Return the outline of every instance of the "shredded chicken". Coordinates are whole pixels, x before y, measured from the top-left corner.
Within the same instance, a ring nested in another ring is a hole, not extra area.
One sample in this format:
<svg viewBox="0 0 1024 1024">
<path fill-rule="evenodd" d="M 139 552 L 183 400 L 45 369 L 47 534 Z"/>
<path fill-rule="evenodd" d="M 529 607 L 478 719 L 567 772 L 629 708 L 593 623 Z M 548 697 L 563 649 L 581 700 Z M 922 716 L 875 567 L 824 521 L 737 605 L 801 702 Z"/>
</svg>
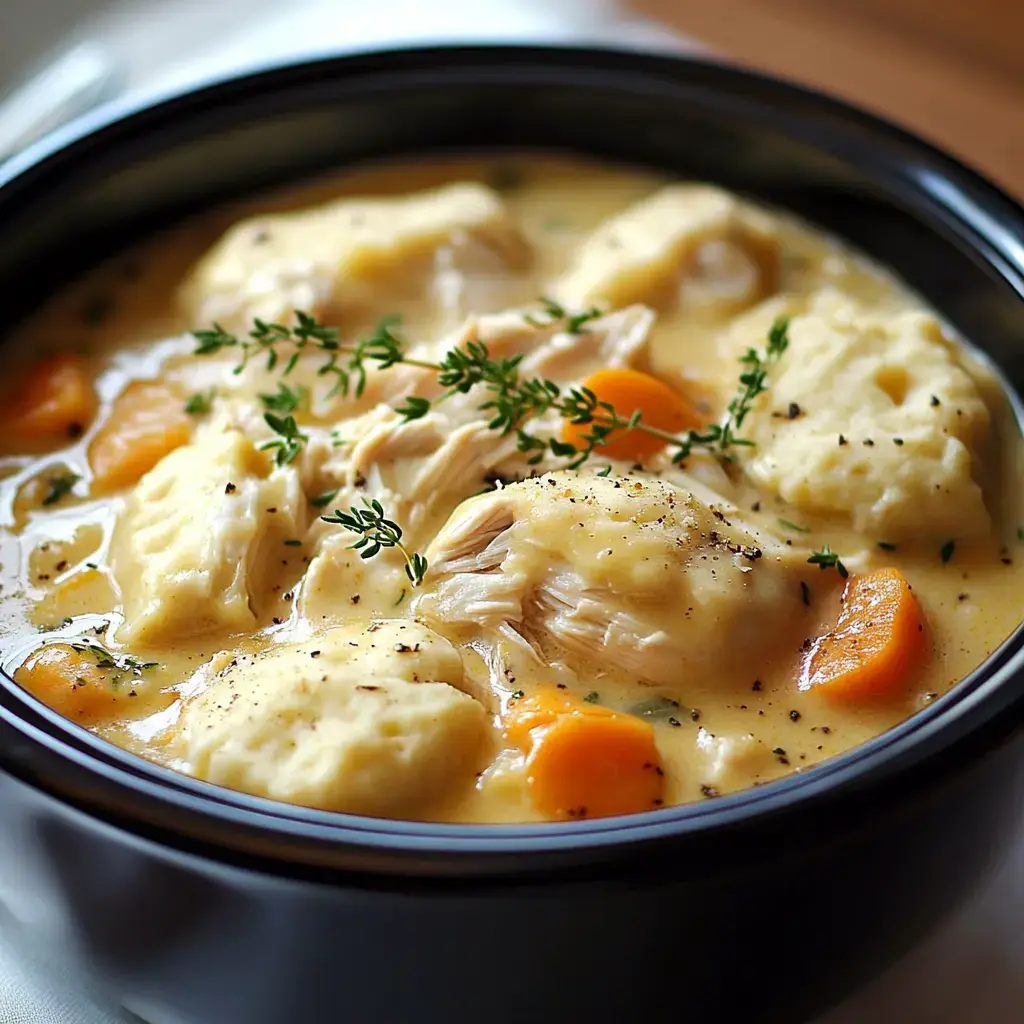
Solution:
<svg viewBox="0 0 1024 1024">
<path fill-rule="evenodd" d="M 807 571 L 806 557 L 734 519 L 736 510 L 693 481 L 687 491 L 650 477 L 610 478 L 563 472 L 514 484 L 463 503 L 435 539 L 426 553 L 431 566 L 425 593 L 417 600 L 416 611 L 427 620 L 469 634 L 496 639 L 513 631 L 547 660 L 561 653 L 578 663 L 615 664 L 651 683 L 678 684 L 690 674 L 725 670 L 739 649 L 773 644 L 779 631 L 758 628 L 763 619 L 800 616 L 800 574 Z"/>
</svg>

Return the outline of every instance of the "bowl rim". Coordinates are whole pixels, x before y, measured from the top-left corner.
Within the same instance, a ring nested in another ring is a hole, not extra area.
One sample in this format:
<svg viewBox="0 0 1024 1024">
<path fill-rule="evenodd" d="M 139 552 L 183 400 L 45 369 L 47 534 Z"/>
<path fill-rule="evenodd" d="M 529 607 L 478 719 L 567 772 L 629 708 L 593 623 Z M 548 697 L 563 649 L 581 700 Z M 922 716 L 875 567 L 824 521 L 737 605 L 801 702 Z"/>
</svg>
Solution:
<svg viewBox="0 0 1024 1024">
<path fill-rule="evenodd" d="M 58 760 L 83 772 L 98 791 L 91 798 L 65 797 L 96 814 L 117 817 L 127 828 L 155 827 L 169 844 L 195 839 L 217 854 L 258 849 L 258 856 L 284 865 L 355 866 L 400 870 L 414 861 L 417 873 L 459 873 L 475 860 L 474 874 L 494 867 L 518 873 L 561 862 L 569 852 L 604 859 L 699 833 L 726 831 L 835 802 L 840 793 L 854 794 L 892 782 L 926 760 L 935 765 L 969 746 L 970 737 L 995 722 L 1005 731 L 1016 726 L 1024 708 L 1024 627 L 1022 623 L 987 660 L 947 693 L 883 734 L 802 772 L 715 799 L 621 817 L 541 824 L 453 824 L 380 819 L 297 807 L 228 790 L 176 773 L 104 741 L 49 709 L 3 675 L 0 681 L 0 721 Z M 942 150 L 888 121 L 818 91 L 709 57 L 629 51 L 594 45 L 462 44 L 453 46 L 403 46 L 298 61 L 278 60 L 154 96 L 112 101 L 58 129 L 0 165 L 0 221 L 10 195 L 28 186 L 45 189 L 46 174 L 92 147 L 116 146 L 120 136 L 207 106 L 251 105 L 253 95 L 298 88 L 305 80 L 356 81 L 382 77 L 400 89 L 411 71 L 437 82 L 457 75 L 465 85 L 481 77 L 552 76 L 584 84 L 596 74 L 605 87 L 619 79 L 692 91 L 713 90 L 721 105 L 772 107 L 779 128 L 822 148 L 822 125 L 849 145 L 870 146 L 856 162 L 892 191 L 909 190 L 920 213 L 923 204 L 1024 299 L 1024 209 L 1004 191 Z M 116 798 L 131 794 L 128 806 Z"/>
</svg>

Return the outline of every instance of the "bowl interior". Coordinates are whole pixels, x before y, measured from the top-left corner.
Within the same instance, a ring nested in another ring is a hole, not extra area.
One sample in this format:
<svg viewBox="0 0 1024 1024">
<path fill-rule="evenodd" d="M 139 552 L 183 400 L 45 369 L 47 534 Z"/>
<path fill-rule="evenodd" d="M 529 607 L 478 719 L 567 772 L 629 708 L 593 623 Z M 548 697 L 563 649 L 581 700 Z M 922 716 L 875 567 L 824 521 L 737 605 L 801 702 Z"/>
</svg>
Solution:
<svg viewBox="0 0 1024 1024">
<path fill-rule="evenodd" d="M 988 356 L 1018 392 L 1024 382 L 1024 215 L 1016 205 L 959 164 L 890 126 L 800 89 L 714 64 L 589 50 L 488 47 L 387 53 L 280 68 L 218 84 L 133 112 L 110 107 L 82 120 L 0 168 L 0 283 L 8 324 L 21 317 L 61 284 L 131 241 L 204 207 L 328 168 L 388 156 L 502 148 L 562 150 L 653 167 L 685 177 L 707 179 L 795 213 L 850 241 L 899 274 Z M 32 720 L 41 732 L 73 736 L 86 764 L 102 757 L 112 773 L 133 774 L 143 782 L 273 817 L 273 821 L 324 819 L 321 815 L 230 795 L 133 761 L 39 708 L 13 716 Z M 726 807 L 752 805 L 870 760 L 873 750 L 894 749 L 973 692 L 968 686 L 873 743 L 805 775 L 720 801 Z M 1004 676 L 1020 645 L 1015 638 L 973 682 L 980 685 L 1001 663 Z M 657 813 L 663 823 L 720 813 L 704 805 Z M 578 835 L 622 826 L 588 822 L 574 827 Z M 404 823 L 372 823 L 373 831 L 401 831 Z M 1000 706 L 1019 698 L 1020 693 L 1002 693 Z M 28 743 L 26 757 L 39 755 Z"/>
</svg>

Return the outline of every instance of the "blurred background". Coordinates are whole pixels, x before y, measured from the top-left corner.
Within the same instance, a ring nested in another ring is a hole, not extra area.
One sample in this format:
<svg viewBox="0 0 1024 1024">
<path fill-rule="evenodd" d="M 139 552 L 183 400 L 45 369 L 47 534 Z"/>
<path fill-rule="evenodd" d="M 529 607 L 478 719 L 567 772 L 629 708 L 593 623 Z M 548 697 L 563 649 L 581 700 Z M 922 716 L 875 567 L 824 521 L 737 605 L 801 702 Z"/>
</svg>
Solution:
<svg viewBox="0 0 1024 1024">
<path fill-rule="evenodd" d="M 372 47 L 430 42 L 517 40 L 605 44 L 677 52 L 699 52 L 772 72 L 831 92 L 890 117 L 965 159 L 1017 195 L 1024 197 L 1024 0 L 660 0 L 349 0 L 0 0 L 0 162 L 46 131 L 106 100 L 145 98 L 260 64 Z M 820 1024 L 1015 1024 L 1024 1018 L 1024 843 L 1015 858 L 969 908 L 930 942 Z M 62 976 L 61 965 L 31 963 L 6 944 L 0 927 L 0 1024 L 120 1024 L 121 1018 L 88 1001 L 88 980 Z"/>
<path fill-rule="evenodd" d="M 42 129 L 92 103 L 119 94 L 159 91 L 266 60 L 400 42 L 489 39 L 607 40 L 623 46 L 706 47 L 725 57 L 821 87 L 888 115 L 953 151 L 1019 194 L 1024 193 L 1024 4 L 1018 0 L 674 0 L 393 0 L 384 5 L 351 0 L 23 0 L 0 0 L 0 157 Z"/>
</svg>

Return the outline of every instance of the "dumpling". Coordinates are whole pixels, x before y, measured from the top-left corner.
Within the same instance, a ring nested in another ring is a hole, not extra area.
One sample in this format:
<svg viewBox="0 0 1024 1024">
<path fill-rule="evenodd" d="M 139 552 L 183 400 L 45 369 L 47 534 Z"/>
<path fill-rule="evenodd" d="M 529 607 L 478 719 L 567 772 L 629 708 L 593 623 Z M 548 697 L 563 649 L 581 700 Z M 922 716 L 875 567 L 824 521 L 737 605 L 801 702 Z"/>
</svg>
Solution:
<svg viewBox="0 0 1024 1024">
<path fill-rule="evenodd" d="M 125 643 L 147 645 L 171 642 L 182 636 L 217 630 L 240 631 L 253 628 L 256 621 L 255 607 L 264 590 L 267 562 L 275 562 L 284 539 L 301 535 L 307 522 L 306 502 L 294 467 L 278 467 L 241 432 L 218 420 L 192 442 L 169 454 L 141 479 L 129 497 L 115 534 L 113 566 L 123 597 L 125 621 L 118 634 Z"/>
<path fill-rule="evenodd" d="M 734 519 L 735 509 L 693 483 L 687 491 L 653 477 L 602 478 L 596 475 L 559 472 L 510 485 L 462 503 L 425 553 L 431 568 L 414 610 L 431 624 L 485 638 L 522 636 L 547 663 L 565 652 L 579 665 L 616 666 L 650 683 L 677 684 L 729 671 L 733 664 L 775 644 L 802 615 L 800 580 L 807 558 Z"/>
<path fill-rule="evenodd" d="M 989 432 L 989 414 L 975 383 L 960 365 L 934 317 L 924 312 L 871 313 L 832 293 L 812 303 L 807 313 L 794 317 L 789 325 L 789 347 L 744 426 L 744 433 L 756 443 L 745 457 L 744 470 L 752 480 L 802 511 L 848 518 L 855 530 L 888 541 L 981 537 L 989 533 L 989 514 L 973 471 Z"/>
<path fill-rule="evenodd" d="M 274 647 L 258 655 L 234 659 L 184 710 L 176 743 L 192 774 L 209 782 L 261 796 L 326 810 L 381 816 L 428 814 L 431 803 L 475 782 L 475 772 L 486 763 L 492 728 L 485 707 L 461 690 L 464 678 L 461 656 L 446 640 L 413 620 L 383 620 L 374 623 L 336 628 L 303 644 Z"/>
<path fill-rule="evenodd" d="M 712 305 L 719 316 L 737 312 L 770 295 L 777 287 L 779 272 L 778 244 L 771 219 L 722 190 L 707 185 L 679 184 L 665 187 L 599 226 L 581 247 L 570 270 L 552 287 L 557 300 L 572 307 L 604 302 L 614 307 L 643 302 L 657 307 L 681 301 L 688 307 Z"/>
<path fill-rule="evenodd" d="M 255 317 L 271 321 L 290 318 L 294 308 L 319 314 L 327 307 L 348 314 L 353 308 L 364 309 L 380 298 L 381 282 L 408 282 L 441 247 L 462 243 L 472 237 L 501 266 L 520 269 L 528 260 L 528 247 L 497 194 L 479 183 L 455 183 L 436 190 L 395 198 L 346 198 L 297 212 L 249 219 L 232 228 L 195 269 L 183 295 L 188 310 L 199 323 L 219 322 L 234 326 L 245 325 Z"/>
</svg>

